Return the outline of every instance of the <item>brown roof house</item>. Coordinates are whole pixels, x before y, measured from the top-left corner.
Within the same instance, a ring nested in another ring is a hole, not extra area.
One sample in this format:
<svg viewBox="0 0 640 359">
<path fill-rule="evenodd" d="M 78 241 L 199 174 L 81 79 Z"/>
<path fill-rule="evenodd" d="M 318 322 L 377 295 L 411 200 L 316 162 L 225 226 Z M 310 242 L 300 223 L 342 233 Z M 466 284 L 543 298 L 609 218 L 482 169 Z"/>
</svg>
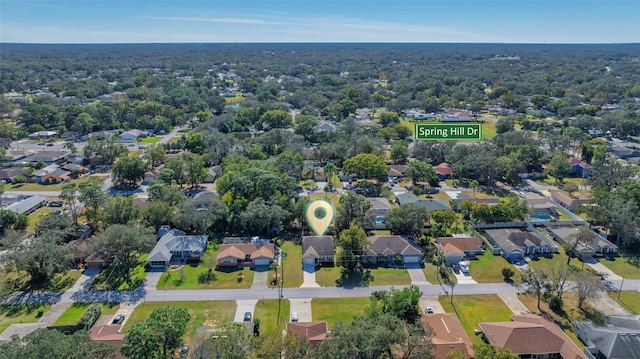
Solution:
<svg viewBox="0 0 640 359">
<path fill-rule="evenodd" d="M 333 266 L 334 262 L 335 248 L 333 238 L 330 236 L 303 236 L 302 241 L 302 257 L 303 265 L 328 265 Z"/>
<path fill-rule="evenodd" d="M 28 171 L 23 167 L 9 167 L 0 170 L 0 180 L 4 181 L 8 183 L 13 183 L 15 178 L 19 176 L 24 176 L 28 175 Z"/>
<path fill-rule="evenodd" d="M 422 250 L 415 244 L 405 237 L 396 235 L 389 236 L 372 236 L 368 237 L 369 243 L 362 258 L 363 263 L 368 264 L 380 264 L 387 265 L 416 263 L 420 263 L 422 259 Z"/>
<path fill-rule="evenodd" d="M 454 235 L 454 237 L 438 237 L 436 240 L 436 246 L 440 252 L 444 254 L 445 258 L 445 264 L 448 266 L 456 264 L 466 259 L 475 259 L 477 254 L 483 254 L 483 241 L 478 237 L 473 237 L 466 235 Z"/>
<path fill-rule="evenodd" d="M 125 335 L 120 333 L 119 332 L 122 326 L 120 325 L 97 325 L 92 328 L 90 333 L 90 337 L 93 341 L 100 342 L 104 342 L 116 348 L 116 359 L 126 359 L 126 357 L 120 353 L 120 347 L 122 346 Z"/>
<path fill-rule="evenodd" d="M 576 248 L 577 256 L 584 260 L 592 257 L 595 255 L 615 255 L 618 250 L 618 246 L 597 234 L 592 230 L 584 231 L 585 237 L 578 242 Z M 574 244 L 581 229 L 582 228 L 587 228 L 584 222 L 575 222 L 563 221 L 561 222 L 545 222 L 544 225 L 547 232 L 559 243 L 563 245 L 567 243 Z"/>
<path fill-rule="evenodd" d="M 433 167 L 436 174 L 439 178 L 442 181 L 446 179 L 450 178 L 453 171 L 451 165 L 447 163 L 443 162 L 438 165 Z"/>
<path fill-rule="evenodd" d="M 287 322 L 287 330 L 294 332 L 301 339 L 305 339 L 309 341 L 311 345 L 316 346 L 326 339 L 328 331 L 326 322 Z"/>
<path fill-rule="evenodd" d="M 479 323 L 486 341 L 495 346 L 503 349 L 507 349 L 518 355 L 522 358 L 559 359 L 587 359 L 587 357 L 567 335 L 555 323 L 537 315 L 528 314 L 526 315 L 514 315 L 511 322 L 503 322 Z"/>
<path fill-rule="evenodd" d="M 435 359 L 448 359 L 447 355 L 451 352 L 458 351 L 462 353 L 467 357 L 473 357 L 474 354 L 471 341 L 455 315 L 451 313 L 438 313 L 434 314 L 423 315 L 421 318 L 423 325 L 431 327 L 433 331 L 433 335 L 431 340 L 433 347 L 431 352 Z"/>
<path fill-rule="evenodd" d="M 275 246 L 271 243 L 263 243 L 244 243 L 224 244 L 220 245 L 217 257 L 217 267 L 246 267 L 269 266 L 275 258 Z"/>
<path fill-rule="evenodd" d="M 567 192 L 563 191 L 552 191 L 551 194 L 551 198 L 554 202 L 563 207 L 573 212 L 580 206 L 586 204 L 590 197 L 588 194 L 583 194 L 579 196 L 575 197 Z"/>
</svg>

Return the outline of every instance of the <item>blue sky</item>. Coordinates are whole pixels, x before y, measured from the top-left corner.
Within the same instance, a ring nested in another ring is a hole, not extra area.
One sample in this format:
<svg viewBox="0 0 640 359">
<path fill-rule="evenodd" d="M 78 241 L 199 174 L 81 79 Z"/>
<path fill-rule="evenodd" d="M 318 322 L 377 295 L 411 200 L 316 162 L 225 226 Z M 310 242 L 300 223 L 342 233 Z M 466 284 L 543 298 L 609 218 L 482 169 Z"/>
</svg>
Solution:
<svg viewBox="0 0 640 359">
<path fill-rule="evenodd" d="M 526 1 L 512 0 L 483 1 L 477 0 L 253 0 L 72 0 L 0 0 L 0 42 L 41 43 L 93 43 L 240 42 L 474 42 L 502 43 L 640 43 L 640 0 L 530 0 Z"/>
</svg>

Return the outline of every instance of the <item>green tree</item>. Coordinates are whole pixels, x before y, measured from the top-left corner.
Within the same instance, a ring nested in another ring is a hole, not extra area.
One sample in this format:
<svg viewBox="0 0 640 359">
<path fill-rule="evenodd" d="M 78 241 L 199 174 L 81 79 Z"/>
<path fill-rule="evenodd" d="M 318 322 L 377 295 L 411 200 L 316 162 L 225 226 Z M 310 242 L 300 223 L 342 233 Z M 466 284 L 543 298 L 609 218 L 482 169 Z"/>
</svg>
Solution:
<svg viewBox="0 0 640 359">
<path fill-rule="evenodd" d="M 72 334 L 66 334 L 60 331 L 42 328 L 34 331 L 22 337 L 14 336 L 10 341 L 0 344 L 0 357 L 5 358 L 38 359 L 42 358 L 53 359 L 84 359 L 88 358 L 101 359 L 111 359 L 116 357 L 115 347 L 107 343 L 94 341 L 89 337 L 89 333 L 85 331 L 77 331 Z"/>
<path fill-rule="evenodd" d="M 173 207 L 181 205 L 186 199 L 186 197 L 183 192 L 183 191 L 178 188 L 170 186 L 165 183 L 155 180 L 157 181 L 152 181 L 148 188 L 149 200 L 152 202 L 156 201 L 165 203 Z"/>
<path fill-rule="evenodd" d="M 246 359 L 250 357 L 250 351 L 253 352 L 252 348 L 253 342 L 253 333 L 248 333 L 246 326 L 239 323 L 233 323 L 222 326 L 216 333 L 215 336 L 211 335 L 201 335 L 197 337 L 192 352 L 195 357 L 202 358 L 206 355 L 211 358 L 224 359 Z M 265 358 L 274 358 L 274 356 L 261 356 L 261 346 L 255 356 Z M 282 339 L 282 335 L 277 335 Z M 289 356 L 284 357 L 289 359 Z"/>
<path fill-rule="evenodd" d="M 205 166 L 205 164 L 201 156 L 196 155 L 188 153 L 182 153 L 182 159 L 186 166 L 185 171 L 186 169 L 185 179 L 187 184 L 193 187 L 203 182 L 206 177 L 207 172 Z"/>
<path fill-rule="evenodd" d="M 476 180 L 471 180 L 469 183 L 469 187 L 473 189 L 473 198 L 475 198 L 475 194 L 476 190 L 479 186 L 479 182 Z"/>
<path fill-rule="evenodd" d="M 475 353 L 475 359 L 518 359 L 519 356 L 506 349 L 501 349 L 489 344 L 481 343 L 483 344 L 474 344 L 473 349 Z"/>
<path fill-rule="evenodd" d="M 278 155 L 276 159 L 276 167 L 280 173 L 285 173 L 297 180 L 300 180 L 304 161 L 302 157 L 299 153 L 294 153 L 291 151 L 286 151 Z"/>
<path fill-rule="evenodd" d="M 380 124 L 384 127 L 388 127 L 400 123 L 400 118 L 398 114 L 394 112 L 383 112 L 380 114 L 380 118 L 379 120 Z"/>
<path fill-rule="evenodd" d="M 449 228 L 456 222 L 458 218 L 457 214 L 453 211 L 447 210 L 441 210 L 431 213 L 431 217 L 434 222 L 441 224 L 447 228 Z"/>
<path fill-rule="evenodd" d="M 151 167 L 155 167 L 165 162 L 166 158 L 166 151 L 164 147 L 159 145 L 148 146 L 144 151 L 143 156 L 151 165 Z"/>
<path fill-rule="evenodd" d="M 73 261 L 73 257 L 71 248 L 60 243 L 65 233 L 55 230 L 51 230 L 29 240 L 21 242 L 18 244 L 2 258 L 3 262 L 15 266 L 15 269 L 25 271 L 31 276 L 31 281 L 35 283 L 43 283 L 58 273 L 62 273 L 71 267 Z"/>
<path fill-rule="evenodd" d="M 139 209 L 134 203 L 132 197 L 118 195 L 107 197 L 102 206 L 100 217 L 104 225 L 106 226 L 114 224 L 127 224 L 137 219 L 139 215 Z"/>
<path fill-rule="evenodd" d="M 369 243 L 365 231 L 360 226 L 354 225 L 344 230 L 343 229 L 335 243 L 340 246 L 341 250 L 337 261 L 338 265 L 344 268 L 348 272 L 352 273 L 361 270 L 361 260 L 365 246 Z"/>
<path fill-rule="evenodd" d="M 523 289 L 525 293 L 535 296 L 537 299 L 537 307 L 540 312 L 543 312 L 540 306 L 540 302 L 543 294 L 549 289 L 549 285 L 548 278 L 547 274 L 542 271 L 534 271 L 529 268 L 526 272 L 522 273 L 520 285 Z"/>
<path fill-rule="evenodd" d="M 429 219 L 429 215 L 427 211 L 424 207 L 414 204 L 405 204 L 393 208 L 387 215 L 385 219 L 386 223 L 393 233 L 398 234 L 404 234 L 416 237 L 420 235 L 424 229 L 424 225 Z"/>
<path fill-rule="evenodd" d="M 428 162 L 417 159 L 409 163 L 406 175 L 408 177 L 411 179 L 414 186 L 419 183 L 428 182 L 430 186 L 437 186 L 439 181 L 439 180 L 432 165 Z"/>
<path fill-rule="evenodd" d="M 168 204 L 164 202 L 158 201 L 151 201 L 146 208 L 142 213 L 141 217 L 144 224 L 153 228 L 158 229 L 163 225 L 169 224 L 173 222 L 174 216 L 174 208 Z"/>
<path fill-rule="evenodd" d="M 373 224 L 373 217 L 369 210 L 372 205 L 365 197 L 352 191 L 347 191 L 345 195 L 341 196 L 339 200 L 339 205 L 336 211 L 336 215 L 334 221 L 334 225 L 337 230 L 341 231 L 348 228 L 354 224 L 364 225 Z"/>
<path fill-rule="evenodd" d="M 271 110 L 266 112 L 260 116 L 260 122 L 267 124 L 270 129 L 279 128 L 286 128 L 291 127 L 292 123 L 292 119 L 291 115 L 287 112 L 283 110 Z"/>
<path fill-rule="evenodd" d="M 515 275 L 515 273 L 513 269 L 509 267 L 503 267 L 503 269 L 501 271 L 504 281 L 511 282 L 511 278 Z"/>
<path fill-rule="evenodd" d="M 88 221 L 96 228 L 99 218 L 99 210 L 104 203 L 107 197 L 102 187 L 102 182 L 99 177 L 89 177 L 88 181 L 82 182 L 79 186 L 79 198 L 85 205 L 85 215 Z"/>
<path fill-rule="evenodd" d="M 67 183 L 63 184 L 59 197 L 63 202 L 65 202 L 72 216 L 75 227 L 78 225 L 78 212 L 77 189 L 76 183 L 72 182 Z"/>
<path fill-rule="evenodd" d="M 405 161 L 408 155 L 408 146 L 405 142 L 400 140 L 397 140 L 393 142 L 390 153 L 391 159 L 396 163 L 401 163 Z"/>
<path fill-rule="evenodd" d="M 373 179 L 383 179 L 387 177 L 389 168 L 379 156 L 371 154 L 361 153 L 344 161 L 342 169 L 345 174 L 355 174 L 358 178 Z"/>
<path fill-rule="evenodd" d="M 375 316 L 381 313 L 390 314 L 402 320 L 407 323 L 415 324 L 419 322 L 420 316 L 419 301 L 422 294 L 417 286 L 413 285 L 402 289 L 391 288 L 389 291 L 374 291 L 370 298 L 371 301 L 369 311 L 371 315 Z"/>
<path fill-rule="evenodd" d="M 144 180 L 144 175 L 148 168 L 147 164 L 139 156 L 123 156 L 114 163 L 112 170 L 114 181 L 119 185 L 136 185 L 138 181 Z"/>
<path fill-rule="evenodd" d="M 571 172 L 571 168 L 565 155 L 561 153 L 557 153 L 557 154 L 553 156 L 547 167 L 547 172 L 550 176 L 554 177 L 556 185 L 562 184 L 564 178 L 568 176 Z"/>
<path fill-rule="evenodd" d="M 333 176 L 336 176 L 338 173 L 338 169 L 334 163 L 332 162 L 328 162 L 324 167 L 323 171 L 328 182 L 333 189 L 335 185 L 333 182 Z"/>
<path fill-rule="evenodd" d="M 92 254 L 99 258 L 104 259 L 107 264 L 113 263 L 117 269 L 117 273 L 126 283 L 131 284 L 130 270 L 135 266 L 140 255 L 147 253 L 151 250 L 156 243 L 156 238 L 154 228 L 120 225 L 122 224 L 116 224 L 106 228 L 103 232 L 98 233 L 94 238 L 91 244 L 90 250 Z"/>
<path fill-rule="evenodd" d="M 281 229 L 283 224 L 290 214 L 284 209 L 277 204 L 268 202 L 261 198 L 257 198 L 247 204 L 246 209 L 240 213 L 239 218 L 241 228 L 245 229 L 247 233 L 258 234 L 266 234 L 273 229 Z"/>
<path fill-rule="evenodd" d="M 298 114 L 295 119 L 295 128 L 294 133 L 303 136 L 306 141 L 310 141 L 312 139 L 315 132 L 315 128 L 318 122 L 317 118 L 315 116 L 307 115 L 302 115 Z"/>
</svg>

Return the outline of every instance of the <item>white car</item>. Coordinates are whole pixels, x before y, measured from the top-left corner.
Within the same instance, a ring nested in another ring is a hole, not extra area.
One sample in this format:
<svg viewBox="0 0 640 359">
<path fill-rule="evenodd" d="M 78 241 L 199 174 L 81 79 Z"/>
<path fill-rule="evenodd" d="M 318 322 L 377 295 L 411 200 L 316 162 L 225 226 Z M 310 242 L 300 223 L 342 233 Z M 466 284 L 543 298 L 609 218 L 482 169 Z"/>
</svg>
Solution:
<svg viewBox="0 0 640 359">
<path fill-rule="evenodd" d="M 461 272 L 462 271 L 464 273 L 469 273 L 469 268 L 467 264 L 463 262 L 459 262 L 458 266 Z"/>
<path fill-rule="evenodd" d="M 296 312 L 292 312 L 291 318 L 291 322 L 298 322 L 298 313 Z"/>
</svg>

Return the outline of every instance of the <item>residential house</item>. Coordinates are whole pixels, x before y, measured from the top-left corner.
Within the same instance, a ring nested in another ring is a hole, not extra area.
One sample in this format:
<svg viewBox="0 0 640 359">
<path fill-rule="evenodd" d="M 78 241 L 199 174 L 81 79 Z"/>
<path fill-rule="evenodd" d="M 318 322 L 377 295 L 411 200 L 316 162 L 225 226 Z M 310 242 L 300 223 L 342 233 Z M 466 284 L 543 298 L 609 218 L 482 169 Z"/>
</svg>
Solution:
<svg viewBox="0 0 640 359">
<path fill-rule="evenodd" d="M 552 202 L 545 198 L 525 198 L 529 212 L 529 216 L 532 221 L 550 220 L 552 218 L 558 218 L 559 216 L 556 205 Z"/>
<path fill-rule="evenodd" d="M 158 178 L 159 174 L 163 170 L 165 166 L 164 164 L 161 164 L 153 168 L 145 173 L 143 181 L 143 184 L 147 184 Z"/>
<path fill-rule="evenodd" d="M 625 159 L 633 157 L 640 157 L 640 152 L 636 150 L 627 148 L 626 147 L 616 146 L 611 146 L 610 150 L 614 155 L 620 159 Z"/>
<path fill-rule="evenodd" d="M 312 346 L 317 346 L 326 339 L 328 332 L 327 322 L 287 322 L 287 330 L 289 330 L 296 333 L 296 334 L 299 339 L 307 339 Z"/>
<path fill-rule="evenodd" d="M 432 333 L 431 342 L 432 346 L 431 353 L 435 359 L 448 359 L 448 354 L 454 351 L 458 351 L 468 358 L 473 358 L 474 353 L 471 340 L 464 330 L 455 314 L 451 313 L 434 313 L 432 314 L 422 315 L 421 320 L 424 326 L 427 326 L 432 329 Z"/>
<path fill-rule="evenodd" d="M 302 236 L 302 257 L 303 265 L 328 265 L 333 266 L 334 262 L 335 248 L 333 238 L 332 236 Z"/>
<path fill-rule="evenodd" d="M 436 211 L 443 210 L 451 210 L 451 209 L 450 205 L 446 202 L 442 200 L 438 199 L 421 199 L 414 203 L 414 204 L 424 207 L 427 211 L 429 213 Z"/>
<path fill-rule="evenodd" d="M 70 155 L 70 151 L 62 151 L 54 150 L 48 151 L 44 150 L 46 151 L 41 151 L 34 154 L 30 159 L 31 162 L 42 162 L 46 164 L 52 164 L 56 163 L 59 164 L 65 160 Z"/>
<path fill-rule="evenodd" d="M 57 184 L 65 182 L 70 178 L 71 174 L 72 173 L 62 168 L 59 168 L 49 172 L 48 172 L 41 176 L 39 176 L 39 183 L 44 184 Z"/>
<path fill-rule="evenodd" d="M 461 123 L 470 122 L 473 120 L 469 117 L 444 117 L 440 119 L 441 124 L 442 123 Z"/>
<path fill-rule="evenodd" d="M 574 158 L 569 158 L 568 160 L 571 167 L 571 174 L 577 176 L 584 178 L 588 178 L 589 171 L 594 167 L 590 164 L 584 161 Z"/>
<path fill-rule="evenodd" d="M 204 235 L 185 235 L 185 233 L 176 229 L 172 229 L 165 233 L 161 232 L 162 234 L 155 246 L 151 251 L 147 259 L 147 263 L 152 267 L 159 268 L 163 268 L 174 262 L 184 262 L 194 260 L 199 260 L 206 249 L 208 236 Z"/>
<path fill-rule="evenodd" d="M 89 169 L 81 165 L 74 163 L 70 163 L 63 165 L 61 168 L 71 173 L 71 177 L 76 179 L 79 175 L 88 173 Z"/>
<path fill-rule="evenodd" d="M 116 348 L 115 359 L 126 359 L 126 357 L 120 353 L 120 347 L 122 346 L 125 335 L 120 333 L 121 328 L 122 330 L 122 325 L 115 325 L 109 324 L 107 325 L 96 325 L 92 328 L 90 332 L 90 336 L 91 340 L 98 342 L 104 342 Z"/>
<path fill-rule="evenodd" d="M 388 215 L 391 210 L 391 205 L 386 197 L 367 197 L 366 199 L 371 203 L 371 207 L 368 212 L 371 213 L 375 219 L 373 225 L 362 226 L 365 228 L 370 227 L 367 229 L 386 229 L 385 217 Z"/>
<path fill-rule="evenodd" d="M 445 265 L 450 266 L 458 263 L 466 259 L 472 259 L 476 258 L 476 255 L 483 253 L 483 243 L 481 238 L 477 237 L 473 237 L 466 235 L 455 235 L 452 237 L 440 237 L 436 238 L 436 246 L 440 252 L 444 254 L 445 260 Z"/>
<path fill-rule="evenodd" d="M 225 238 L 224 243 L 220 245 L 217 257 L 217 267 L 246 267 L 269 266 L 275 258 L 275 246 L 267 240 L 256 239 L 248 240 L 240 238 Z"/>
<path fill-rule="evenodd" d="M 573 196 L 567 192 L 563 191 L 552 191 L 550 197 L 555 203 L 573 212 L 579 207 L 587 203 L 590 197 L 590 195 L 586 193 L 576 197 Z"/>
<path fill-rule="evenodd" d="M 5 152 L 3 157 L 8 162 L 12 162 L 16 163 L 28 161 L 28 157 L 33 155 L 33 153 L 31 152 L 26 151 L 22 150 L 12 150 L 10 149 Z"/>
<path fill-rule="evenodd" d="M 396 195 L 396 200 L 395 200 L 398 205 L 400 205 L 414 203 L 418 202 L 421 199 L 414 194 L 407 192 Z"/>
<path fill-rule="evenodd" d="M 482 322 L 478 323 L 482 331 L 483 338 L 490 344 L 502 349 L 507 349 L 516 354 L 521 358 L 558 359 L 587 359 L 587 357 L 573 341 L 568 337 L 564 331 L 553 322 L 537 315 L 529 314 L 512 316 L 513 321 L 505 322 Z"/>
<path fill-rule="evenodd" d="M 149 201 L 148 198 L 137 197 L 133 199 L 133 204 L 137 206 L 140 211 L 143 211 L 147 209 L 149 205 Z"/>
<path fill-rule="evenodd" d="M 16 177 L 20 176 L 24 176 L 28 175 L 28 171 L 23 167 L 7 167 L 9 168 L 4 168 L 0 170 L 0 181 L 4 181 L 7 183 L 13 183 Z"/>
<path fill-rule="evenodd" d="M 396 235 L 388 236 L 372 236 L 368 237 L 369 243 L 366 248 L 362 257 L 363 263 L 380 264 L 388 264 L 386 265 L 398 264 L 421 263 L 422 259 L 422 251 L 417 244 L 414 244 L 405 237 Z"/>
<path fill-rule="evenodd" d="M 139 138 L 148 136 L 148 132 L 136 129 L 134 129 L 125 132 L 119 135 L 120 141 L 123 142 L 133 142 L 139 139 Z"/>
<path fill-rule="evenodd" d="M 619 316 L 603 316 L 604 326 L 599 326 L 591 322 L 576 322 L 574 326 L 576 334 L 585 345 L 584 353 L 588 359 L 605 359 L 640 358 L 640 316 L 636 315 L 623 315 Z"/>
<path fill-rule="evenodd" d="M 44 138 L 52 138 L 58 135 L 58 132 L 54 131 L 38 131 L 28 135 L 28 136 L 31 139 Z"/>
<path fill-rule="evenodd" d="M 443 162 L 433 167 L 436 174 L 441 181 L 451 178 L 452 172 L 453 171 L 451 165 L 445 162 Z"/>
<path fill-rule="evenodd" d="M 583 260 L 588 259 L 596 255 L 615 255 L 618 251 L 618 246 L 591 230 L 588 232 L 588 238 L 579 242 L 576 248 L 577 255 Z M 574 222 L 565 221 L 561 222 L 545 222 L 544 225 L 547 232 L 559 243 L 563 246 L 568 243 L 575 243 L 575 240 L 581 228 L 586 228 L 585 223 L 581 222 Z"/>
<path fill-rule="evenodd" d="M 24 200 L 24 195 L 20 194 L 12 193 L 5 193 L 7 192 L 0 194 L 0 206 L 4 208 L 14 203 Z"/>
<path fill-rule="evenodd" d="M 32 213 L 38 209 L 46 204 L 46 198 L 39 196 L 32 196 L 18 202 L 13 203 L 6 207 L 5 209 L 13 212 L 17 214 L 23 214 L 27 215 Z"/>
<path fill-rule="evenodd" d="M 462 193 L 461 193 L 457 195 L 457 197 L 453 200 L 455 201 L 457 205 L 459 205 L 464 201 L 468 201 L 479 204 L 482 203 L 489 205 L 495 205 L 501 202 L 498 198 L 476 198 L 472 196 Z"/>
<path fill-rule="evenodd" d="M 499 254 L 509 261 L 520 261 L 526 256 L 544 255 L 558 252 L 558 247 L 554 244 L 535 228 L 531 224 L 524 222 L 508 222 L 510 223 L 476 224 L 476 229 L 483 230 L 490 243 L 497 249 Z"/>
<path fill-rule="evenodd" d="M 327 132 L 332 134 L 336 132 L 337 126 L 331 122 L 324 120 L 320 120 L 315 127 L 315 132 Z"/>
<path fill-rule="evenodd" d="M 83 238 L 81 239 L 72 240 L 66 244 L 73 249 L 74 267 L 78 268 L 82 267 L 89 268 L 101 268 L 104 264 L 104 260 L 88 254 L 91 238 Z"/>
<path fill-rule="evenodd" d="M 78 132 L 74 131 L 67 131 L 61 134 L 61 138 L 66 141 L 75 141 L 80 139 L 80 135 Z"/>
<path fill-rule="evenodd" d="M 524 179 L 531 179 L 544 178 L 546 175 L 543 168 L 538 166 L 530 165 L 526 165 L 523 172 L 518 173 L 519 178 Z"/>
<path fill-rule="evenodd" d="M 405 174 L 408 169 L 408 165 L 389 165 L 389 167 L 388 176 L 391 177 L 404 178 Z"/>
</svg>

